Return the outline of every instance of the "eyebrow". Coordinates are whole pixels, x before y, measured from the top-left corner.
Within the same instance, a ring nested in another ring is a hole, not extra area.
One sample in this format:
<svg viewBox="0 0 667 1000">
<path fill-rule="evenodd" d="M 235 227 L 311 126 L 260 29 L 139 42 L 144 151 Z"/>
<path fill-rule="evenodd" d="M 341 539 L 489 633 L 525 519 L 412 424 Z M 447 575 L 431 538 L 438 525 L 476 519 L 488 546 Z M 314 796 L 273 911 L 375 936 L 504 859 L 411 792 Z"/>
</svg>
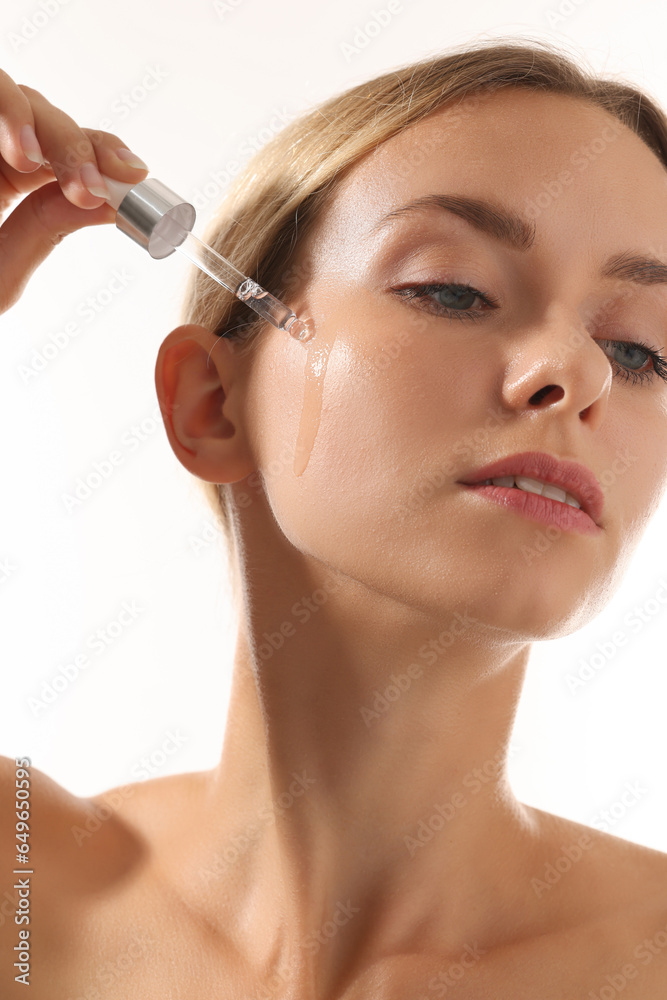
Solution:
<svg viewBox="0 0 667 1000">
<path fill-rule="evenodd" d="M 386 214 L 371 229 L 372 234 L 379 231 L 393 220 L 410 214 L 436 208 L 456 215 L 469 223 L 479 231 L 520 252 L 526 252 L 533 246 L 536 235 L 535 222 L 498 204 L 485 200 L 455 195 L 431 194 L 416 199 Z M 667 284 L 667 265 L 656 258 L 629 250 L 610 256 L 600 271 L 602 277 L 614 278 L 643 285 Z"/>
</svg>

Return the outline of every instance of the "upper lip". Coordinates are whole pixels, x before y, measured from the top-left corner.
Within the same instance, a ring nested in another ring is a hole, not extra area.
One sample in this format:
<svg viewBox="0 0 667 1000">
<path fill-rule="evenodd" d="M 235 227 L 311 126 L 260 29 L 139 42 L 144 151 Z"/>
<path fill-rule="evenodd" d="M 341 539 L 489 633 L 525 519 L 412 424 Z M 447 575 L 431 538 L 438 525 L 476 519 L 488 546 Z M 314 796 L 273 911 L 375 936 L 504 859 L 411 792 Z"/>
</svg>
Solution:
<svg viewBox="0 0 667 1000">
<path fill-rule="evenodd" d="M 541 452 L 522 452 L 506 457 L 468 474 L 458 482 L 469 485 L 485 480 L 505 476 L 524 476 L 552 484 L 563 489 L 577 499 L 582 509 L 598 526 L 604 503 L 604 497 L 597 478 L 589 468 L 582 464 Z"/>
</svg>

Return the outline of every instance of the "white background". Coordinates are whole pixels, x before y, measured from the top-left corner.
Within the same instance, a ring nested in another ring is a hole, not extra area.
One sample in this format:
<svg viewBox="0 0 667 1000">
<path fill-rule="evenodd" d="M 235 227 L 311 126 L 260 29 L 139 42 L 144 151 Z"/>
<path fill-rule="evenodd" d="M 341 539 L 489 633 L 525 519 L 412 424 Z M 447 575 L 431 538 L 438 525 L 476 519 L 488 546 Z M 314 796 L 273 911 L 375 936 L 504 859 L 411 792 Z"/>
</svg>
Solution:
<svg viewBox="0 0 667 1000">
<path fill-rule="evenodd" d="M 80 796 L 135 779 L 139 759 L 154 754 L 153 775 L 210 768 L 220 755 L 229 692 L 234 633 L 222 544 L 214 537 L 197 552 L 193 540 L 212 536 L 210 515 L 194 481 L 173 456 L 156 409 L 154 362 L 161 340 L 176 324 L 189 263 L 178 254 L 157 262 L 112 226 L 97 226 L 69 235 L 32 277 L 21 301 L 0 319 L 2 447 L 0 502 L 0 559 L 12 567 L 0 579 L 2 671 L 0 754 L 31 756 L 34 765 Z M 198 207 L 196 233 L 201 234 L 224 192 L 224 172 L 230 161 L 246 162 L 252 150 L 270 136 L 277 111 L 291 118 L 333 94 L 386 70 L 480 37 L 548 37 L 589 61 L 597 71 L 631 80 L 667 106 L 667 66 L 664 59 L 665 13 L 658 2 L 444 2 L 440 0 L 402 0 L 388 24 L 365 44 L 350 50 L 384 2 L 239 0 L 216 5 L 210 0 L 67 0 L 3 3 L 0 65 L 16 82 L 35 87 L 84 126 L 111 130 L 148 163 L 151 173 Z M 664 504 L 647 531 L 621 589 L 597 620 L 568 639 L 535 645 L 513 737 L 512 782 L 520 800 L 598 826 L 602 809 L 612 809 L 611 833 L 667 852 L 665 624 L 667 510 Z M 124 461 L 78 508 L 68 513 L 62 497 L 116 449 Z M 45 711 L 33 713 L 27 701 L 85 651 L 91 662 Z M 94 631 L 112 627 L 125 601 L 142 610 L 101 655 L 86 645 Z M 20 372 L 73 321 L 78 333 L 28 382 Z M 592 679 L 573 694 L 566 679 L 597 652 L 599 644 L 608 644 Z M 171 731 L 184 739 L 179 750 L 165 757 L 156 753 Z M 648 619 L 637 631 L 625 618 L 635 607 L 645 607 Z M 620 805 L 627 782 L 639 789 L 632 804 Z M 125 274 L 126 287 L 111 295 L 114 272 Z M 611 642 L 619 628 L 629 637 L 623 649 Z M 96 314 L 92 322 L 85 311 L 91 297 Z"/>
</svg>

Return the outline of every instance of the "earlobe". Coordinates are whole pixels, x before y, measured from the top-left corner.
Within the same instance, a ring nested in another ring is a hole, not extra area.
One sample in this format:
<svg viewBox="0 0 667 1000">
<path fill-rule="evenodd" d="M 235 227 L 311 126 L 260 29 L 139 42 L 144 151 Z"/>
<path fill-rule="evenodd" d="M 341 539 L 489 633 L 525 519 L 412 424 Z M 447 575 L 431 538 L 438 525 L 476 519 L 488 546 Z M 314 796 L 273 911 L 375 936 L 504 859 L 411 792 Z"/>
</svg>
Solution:
<svg viewBox="0 0 667 1000">
<path fill-rule="evenodd" d="M 246 448 L 245 436 L 234 422 L 234 393 L 240 391 L 236 378 L 235 361 L 226 344 L 204 327 L 188 323 L 171 330 L 160 347 L 155 368 L 155 385 L 168 439 L 177 459 L 195 476 L 209 482 L 234 482 L 248 475 L 254 467 Z"/>
</svg>

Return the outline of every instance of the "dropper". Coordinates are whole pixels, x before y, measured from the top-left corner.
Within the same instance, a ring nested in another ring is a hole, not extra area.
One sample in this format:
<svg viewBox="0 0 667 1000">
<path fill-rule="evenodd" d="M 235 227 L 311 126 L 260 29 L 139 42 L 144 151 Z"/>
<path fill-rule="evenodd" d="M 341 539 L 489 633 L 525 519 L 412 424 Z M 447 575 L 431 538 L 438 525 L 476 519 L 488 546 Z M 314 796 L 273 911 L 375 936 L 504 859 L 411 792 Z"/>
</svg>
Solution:
<svg viewBox="0 0 667 1000">
<path fill-rule="evenodd" d="M 161 259 L 178 250 L 203 271 L 277 328 L 285 331 L 299 341 L 308 341 L 314 334 L 313 322 L 300 320 L 292 310 L 252 279 L 243 274 L 215 250 L 197 238 L 191 231 L 195 221 L 196 213 L 193 205 L 183 199 L 157 179 L 149 178 L 134 185 L 123 183 L 102 175 L 110 193 L 107 203 L 116 209 L 116 226 L 147 251 L 154 259 Z"/>
</svg>

